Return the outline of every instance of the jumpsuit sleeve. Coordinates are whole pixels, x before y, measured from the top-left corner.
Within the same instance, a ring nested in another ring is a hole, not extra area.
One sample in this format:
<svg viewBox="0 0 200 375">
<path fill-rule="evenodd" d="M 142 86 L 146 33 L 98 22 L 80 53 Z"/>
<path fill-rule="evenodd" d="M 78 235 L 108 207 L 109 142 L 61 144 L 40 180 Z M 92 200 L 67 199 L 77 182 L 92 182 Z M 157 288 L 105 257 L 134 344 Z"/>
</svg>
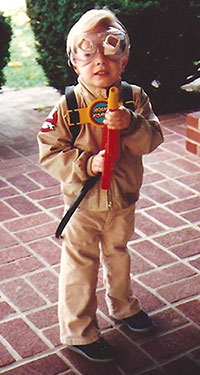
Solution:
<svg viewBox="0 0 200 375">
<path fill-rule="evenodd" d="M 132 119 L 129 128 L 122 131 L 122 147 L 128 148 L 131 153 L 135 155 L 141 155 L 149 153 L 156 149 L 164 140 L 162 132 L 159 121 L 157 117 L 154 113 L 149 98 L 142 88 L 138 87 L 136 92 L 133 95 L 135 108 L 135 112 L 131 112 Z"/>
<path fill-rule="evenodd" d="M 50 175 L 58 180 L 58 181 L 66 183 L 79 182 L 85 181 L 88 177 L 86 168 L 87 162 L 91 155 L 89 151 L 82 150 L 72 144 L 72 135 L 67 122 L 65 114 L 67 109 L 64 95 L 50 113 L 48 117 L 42 126 L 37 138 L 39 147 L 39 156 L 41 165 L 47 170 Z"/>
</svg>

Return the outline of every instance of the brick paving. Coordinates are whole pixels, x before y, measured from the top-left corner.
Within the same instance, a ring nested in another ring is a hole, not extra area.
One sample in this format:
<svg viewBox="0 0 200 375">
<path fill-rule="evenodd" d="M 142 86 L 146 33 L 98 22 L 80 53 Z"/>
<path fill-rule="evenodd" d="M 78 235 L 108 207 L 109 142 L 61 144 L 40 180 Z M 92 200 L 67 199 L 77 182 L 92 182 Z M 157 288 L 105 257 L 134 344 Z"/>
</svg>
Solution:
<svg viewBox="0 0 200 375">
<path fill-rule="evenodd" d="M 137 205 L 136 231 L 128 245 L 132 260 L 131 272 L 133 288 L 143 307 L 154 319 L 156 326 L 155 332 L 150 335 L 138 335 L 130 331 L 122 324 L 116 323 L 109 317 L 104 298 L 104 288 L 102 280 L 102 269 L 99 273 L 98 292 L 98 322 L 104 336 L 119 352 L 115 363 L 105 365 L 92 363 L 71 352 L 59 343 L 59 334 L 57 312 L 57 297 L 60 251 L 60 241 L 55 238 L 54 233 L 63 211 L 63 202 L 58 182 L 46 174 L 38 164 L 38 150 L 35 136 L 49 109 L 57 99 L 58 95 L 51 87 L 41 89 L 27 89 L 19 91 L 5 90 L 0 96 L 0 199 L 0 287 L 1 291 L 0 308 L 0 373 L 7 375 L 171 375 L 199 375 L 200 369 L 200 243 L 200 157 L 186 151 L 185 146 L 186 119 L 184 112 L 161 116 L 161 123 L 166 141 L 153 153 L 144 157 L 145 173 L 140 199 Z"/>
</svg>

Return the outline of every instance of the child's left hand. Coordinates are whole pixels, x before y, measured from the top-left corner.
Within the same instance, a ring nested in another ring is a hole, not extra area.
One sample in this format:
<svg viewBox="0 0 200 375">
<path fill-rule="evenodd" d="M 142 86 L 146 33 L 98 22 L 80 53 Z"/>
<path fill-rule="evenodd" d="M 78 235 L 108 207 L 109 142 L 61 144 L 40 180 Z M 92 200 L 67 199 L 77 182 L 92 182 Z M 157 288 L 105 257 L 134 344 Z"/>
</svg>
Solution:
<svg viewBox="0 0 200 375">
<path fill-rule="evenodd" d="M 109 129 L 120 130 L 125 129 L 129 127 L 131 118 L 131 114 L 129 110 L 123 106 L 120 106 L 117 110 L 113 111 L 110 111 L 108 110 L 105 115 L 104 123 L 108 128 Z"/>
</svg>

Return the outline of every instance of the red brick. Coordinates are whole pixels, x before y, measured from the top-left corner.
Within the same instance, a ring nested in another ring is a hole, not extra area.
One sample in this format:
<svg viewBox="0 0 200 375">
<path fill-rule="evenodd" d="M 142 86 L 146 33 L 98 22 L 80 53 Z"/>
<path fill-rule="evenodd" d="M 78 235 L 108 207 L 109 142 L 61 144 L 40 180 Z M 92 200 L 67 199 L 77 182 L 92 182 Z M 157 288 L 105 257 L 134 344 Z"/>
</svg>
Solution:
<svg viewBox="0 0 200 375">
<path fill-rule="evenodd" d="M 56 326 L 46 329 L 43 330 L 43 333 L 44 335 L 55 347 L 60 345 L 61 344 L 60 341 L 60 334 L 59 325 L 56 325 Z"/>
<path fill-rule="evenodd" d="M 51 197 L 58 195 L 62 194 L 61 193 L 60 185 L 58 185 L 48 188 L 46 187 L 34 192 L 29 193 L 28 196 L 35 200 L 39 200 Z"/>
<path fill-rule="evenodd" d="M 42 271 L 30 277 L 29 278 L 29 279 L 34 286 L 42 293 L 43 293 L 46 298 L 47 298 L 52 302 L 57 302 L 58 295 L 57 297 L 58 291 L 58 278 L 50 271 Z"/>
<path fill-rule="evenodd" d="M 184 313 L 186 317 L 187 317 L 200 326 L 200 300 L 195 299 L 185 303 L 181 304 L 177 306 L 176 306 L 180 311 Z"/>
<path fill-rule="evenodd" d="M 188 320 L 179 314 L 174 310 L 171 308 L 169 308 L 167 309 L 151 315 L 151 317 L 156 327 L 156 332 L 165 332 L 172 329 L 180 327 L 188 322 Z"/>
<path fill-rule="evenodd" d="M 6 371 L 4 374 L 7 375 L 53 375 L 62 373 L 68 369 L 70 368 L 65 364 L 63 360 L 59 358 L 56 354 L 52 354 L 52 355 L 49 354 L 48 356 L 41 358 L 25 364 L 14 369 Z"/>
<path fill-rule="evenodd" d="M 12 185 L 13 185 L 23 192 L 28 192 L 39 189 L 39 185 L 35 184 L 35 183 L 25 176 L 23 175 L 18 175 L 20 176 L 11 177 L 13 178 L 8 178 L 8 182 Z"/>
<path fill-rule="evenodd" d="M 172 256 L 174 255 L 170 255 L 166 252 L 157 247 L 149 241 L 145 240 L 137 243 L 129 244 L 130 249 L 132 249 L 134 250 L 152 262 L 156 265 L 159 266 L 173 262 L 175 259 L 176 258 Z"/>
<path fill-rule="evenodd" d="M 24 230 L 26 231 L 17 232 L 16 235 L 19 239 L 25 243 L 28 242 L 36 240 L 40 238 L 41 238 L 54 235 L 56 230 L 57 224 L 55 223 L 48 223 L 43 225 L 35 227 L 30 230 L 31 229 Z"/>
<path fill-rule="evenodd" d="M 16 197 L 15 197 L 7 199 L 6 202 L 17 211 L 21 214 L 24 215 L 32 214 L 39 211 L 39 208 L 34 205 L 34 204 L 24 197 L 20 196 Z"/>
<path fill-rule="evenodd" d="M 169 150 L 171 152 L 172 152 L 177 155 L 177 151 L 178 149 L 178 153 L 179 157 L 181 154 L 184 158 L 186 154 L 185 147 L 186 146 L 179 143 L 181 142 L 176 142 L 166 143 L 164 142 L 161 147 L 164 149 Z M 167 175 L 168 177 L 168 174 Z"/>
<path fill-rule="evenodd" d="M 178 159 L 174 159 L 172 163 L 175 168 L 176 166 L 186 172 L 191 174 L 192 173 L 199 172 L 199 168 L 196 164 L 191 161 L 190 161 L 185 158 L 176 158 Z M 170 164 L 170 161 L 169 162 Z"/>
<path fill-rule="evenodd" d="M 164 375 L 162 370 L 160 370 L 158 368 L 148 371 L 145 370 L 145 372 L 139 374 L 142 375 Z M 127 375 L 131 375 L 133 374 L 129 374 Z"/>
<path fill-rule="evenodd" d="M 0 341 L 0 367 L 8 365 L 14 362 L 15 361 L 14 359 L 6 349 L 1 343 Z M 1 369 L 0 371 L 1 373 Z"/>
<path fill-rule="evenodd" d="M 187 173 L 177 168 L 171 164 L 162 162 L 159 162 L 153 166 L 154 168 L 154 170 L 156 170 L 162 173 L 164 172 L 162 171 L 167 171 L 167 177 L 169 178 L 173 178 L 178 179 L 178 177 L 182 178 L 185 175 L 189 176 L 188 175 Z"/>
<path fill-rule="evenodd" d="M 144 155 L 143 160 L 144 160 L 144 164 L 150 165 L 159 161 L 164 161 L 173 159 L 173 154 L 170 152 L 163 150 L 161 149 L 163 148 L 158 148 L 152 153 Z"/>
<path fill-rule="evenodd" d="M 154 186 L 153 187 L 151 183 L 151 185 L 147 185 L 143 186 L 141 190 L 142 194 L 143 194 L 148 197 L 154 200 L 159 203 L 164 203 L 169 202 L 169 201 L 174 199 L 175 198 L 171 195 Z"/>
<path fill-rule="evenodd" d="M 179 301 L 188 297 L 195 296 L 193 295 L 198 295 L 200 292 L 200 276 L 194 276 L 182 281 L 180 281 L 168 286 L 164 287 L 161 288 L 157 290 L 160 295 L 167 300 L 172 303 L 173 302 Z"/>
<path fill-rule="evenodd" d="M 15 212 L 2 202 L 0 202 L 0 221 L 3 221 L 8 220 L 14 218 L 18 216 L 16 212 Z"/>
<path fill-rule="evenodd" d="M 57 209 L 57 207 L 50 210 L 50 212 L 60 220 L 61 220 L 61 219 L 63 216 L 63 205 L 62 207 L 58 207 Z"/>
<path fill-rule="evenodd" d="M 31 309 L 45 305 L 45 301 L 23 280 L 21 279 L 17 279 L 9 282 L 5 282 L 5 283 L 1 285 L 1 290 L 10 300 L 16 306 L 23 312 Z"/>
<path fill-rule="evenodd" d="M 149 213 L 147 214 L 152 216 L 160 222 L 169 227 L 170 228 L 177 227 L 185 224 L 185 221 L 181 219 L 175 215 L 164 208 L 158 207 L 150 209 L 149 210 L 145 212 Z"/>
<path fill-rule="evenodd" d="M 191 140 L 196 142 L 197 144 L 200 143 L 200 132 L 192 129 L 188 127 L 187 129 L 187 133 L 186 134 L 187 138 Z"/>
<path fill-rule="evenodd" d="M 1 175 L 4 170 L 9 170 L 13 168 L 14 168 L 17 173 L 18 167 L 20 167 L 22 165 L 22 161 L 21 157 L 17 156 L 19 157 L 12 159 L 4 161 L 0 161 L 0 165 Z M 23 160 L 23 164 L 27 165 L 30 163 L 26 160 Z"/>
<path fill-rule="evenodd" d="M 178 244 L 180 245 L 172 246 L 170 247 L 170 251 L 171 251 L 177 255 L 181 258 L 184 258 L 195 255 L 195 254 L 199 254 L 200 243 L 200 239 L 197 238 L 197 239 L 190 241 L 188 241 L 184 243 Z"/>
<path fill-rule="evenodd" d="M 17 277 L 24 274 L 28 272 L 31 272 L 40 268 L 41 268 L 42 265 L 35 257 L 31 256 L 23 259 L 19 259 L 10 263 L 2 265 L 0 267 L 1 280 L 9 279 L 11 277 Z"/>
<path fill-rule="evenodd" d="M 131 271 L 133 274 L 134 275 L 148 271 L 154 268 L 153 267 L 152 265 L 151 265 L 146 261 L 142 258 L 136 254 L 135 254 L 131 251 L 130 250 L 131 262 Z"/>
<path fill-rule="evenodd" d="M 195 183 L 199 184 L 200 180 L 200 172 L 198 173 L 192 174 L 192 179 L 190 174 L 186 176 L 176 179 L 181 182 L 187 186 L 190 186 L 194 184 Z"/>
<path fill-rule="evenodd" d="M 59 184 L 60 183 L 48 174 L 45 172 L 41 170 L 36 171 L 38 172 L 29 173 L 29 176 L 39 184 L 45 187 L 47 187 L 54 186 Z"/>
<path fill-rule="evenodd" d="M 15 313 L 15 309 L 14 311 L 13 308 L 6 302 L 0 302 L 0 318 L 1 320 L 5 318 L 14 313 Z"/>
<path fill-rule="evenodd" d="M 165 246 L 166 248 L 170 248 L 173 245 L 180 244 L 185 242 L 189 239 L 193 240 L 194 239 L 199 238 L 200 234 L 200 231 L 197 230 L 192 228 L 184 228 L 186 229 L 181 229 L 174 231 L 170 231 L 172 232 L 156 237 L 154 237 L 155 242 L 156 241 L 163 246 Z"/>
<path fill-rule="evenodd" d="M 200 371 L 200 365 L 199 365 L 191 360 L 190 358 L 184 356 L 184 357 L 178 359 L 164 366 L 163 367 L 167 374 L 174 375 L 199 375 Z"/>
<path fill-rule="evenodd" d="M 194 127 L 194 128 L 198 128 L 198 125 L 200 116 L 200 112 L 195 112 L 187 114 L 186 119 L 187 124 Z"/>
<path fill-rule="evenodd" d="M 0 199 L 11 196 L 18 194 L 17 190 L 13 189 L 15 188 L 10 187 L 6 187 L 1 189 L 0 190 Z"/>
<path fill-rule="evenodd" d="M 195 271 L 191 269 L 191 268 L 184 265 L 184 264 L 179 263 L 164 268 L 160 270 L 155 270 L 150 273 L 147 275 L 139 277 L 140 280 L 145 284 L 151 287 L 152 288 L 157 288 L 168 283 L 183 279 L 183 278 L 188 277 L 195 274 Z"/>
<path fill-rule="evenodd" d="M 200 257 L 196 259 L 195 258 L 192 262 L 191 260 L 190 263 L 191 265 L 199 270 L 200 270 Z"/>
<path fill-rule="evenodd" d="M 137 230 L 143 231 L 142 232 L 146 235 L 152 235 L 160 232 L 163 231 L 163 227 L 154 222 L 149 218 L 148 218 L 144 215 L 143 214 L 138 212 L 136 218 L 136 225 L 135 223 Z"/>
<path fill-rule="evenodd" d="M 104 338 L 114 347 L 118 354 L 116 358 L 116 362 L 120 368 L 124 371 L 125 374 L 133 374 L 153 364 L 152 360 L 139 348 L 137 346 L 125 339 L 125 337 L 117 331 L 113 330 L 108 333 L 104 335 Z"/>
<path fill-rule="evenodd" d="M 181 184 L 180 184 L 173 180 L 168 180 L 166 181 L 160 182 L 156 184 L 157 186 L 158 187 L 159 187 L 178 198 L 186 198 L 191 196 L 195 194 L 189 189 L 185 186 L 185 187 Z"/>
<path fill-rule="evenodd" d="M 8 186 L 5 182 L 0 179 L 0 189 L 4 188 Z"/>
<path fill-rule="evenodd" d="M 29 247 L 34 250 L 37 254 L 47 261 L 48 263 L 52 265 L 57 264 L 60 262 L 60 247 L 50 240 L 45 238 L 35 242 L 29 244 Z"/>
<path fill-rule="evenodd" d="M 200 349 L 196 349 L 198 350 L 194 350 L 192 353 L 193 358 L 200 360 Z"/>
<path fill-rule="evenodd" d="M 23 159 L 23 165 L 21 158 L 20 158 L 17 164 L 17 167 L 12 165 L 9 168 L 9 164 L 6 162 L 3 169 L 1 171 L 1 176 L 5 178 L 10 178 L 16 176 L 20 176 L 18 175 L 25 174 L 30 172 L 34 172 L 38 169 L 35 165 L 28 163 L 26 164 Z M 0 168 L 1 170 L 1 165 L 0 164 Z"/>
<path fill-rule="evenodd" d="M 164 126 L 166 122 L 169 127 L 173 126 L 173 121 L 179 119 L 181 117 L 182 119 L 182 115 L 181 115 L 178 113 L 172 113 L 168 114 L 164 114 L 160 115 L 159 116 L 160 121 L 162 121 L 162 125 Z"/>
<path fill-rule="evenodd" d="M 200 208 L 194 210 L 192 210 L 188 212 L 182 214 L 181 216 L 183 217 L 192 223 L 198 222 L 200 217 Z"/>
<path fill-rule="evenodd" d="M 172 117 L 168 119 L 167 122 L 164 122 L 164 126 L 166 126 L 173 131 L 175 131 L 176 128 L 176 132 L 180 127 L 182 125 L 184 125 L 185 128 L 185 115 L 181 114 L 175 114 L 170 116 Z M 167 114 L 166 116 L 168 116 Z"/>
<path fill-rule="evenodd" d="M 0 265 L 3 264 L 9 263 L 13 261 L 21 258 L 25 258 L 30 256 L 31 255 L 30 252 L 23 247 L 21 246 L 15 246 L 17 247 L 9 248 L 9 252 L 7 249 L 3 250 L 0 251 Z"/>
<path fill-rule="evenodd" d="M 137 201 L 136 209 L 139 210 L 145 208 L 152 207 L 154 204 L 151 200 L 146 198 L 142 196 L 142 193 L 138 202 Z"/>
<path fill-rule="evenodd" d="M 154 339 L 149 341 L 149 342 L 142 345 L 142 348 L 147 352 L 154 358 L 159 361 L 172 357 L 176 354 L 186 352 L 184 351 L 190 350 L 199 345 L 200 339 L 200 333 L 195 327 L 191 326 L 187 326 L 176 331 Z"/>
<path fill-rule="evenodd" d="M 44 342 L 36 335 L 22 319 L 17 319 L 4 323 L 0 324 L 0 333 L 10 344 L 18 353 L 23 358 L 29 357 L 36 354 L 41 352 L 47 350 L 48 348 Z M 18 338 L 24 338 L 23 339 Z"/>
<path fill-rule="evenodd" d="M 97 320 L 98 326 L 100 330 L 101 331 L 105 330 L 109 328 L 112 328 L 113 326 L 113 324 L 112 324 L 105 319 L 99 314 L 97 314 Z"/>
<path fill-rule="evenodd" d="M 63 197 L 61 196 L 57 196 L 55 197 L 47 198 L 47 199 L 39 201 L 39 204 L 43 207 L 47 209 L 49 208 L 53 208 L 57 206 L 64 205 L 63 201 Z"/>
<path fill-rule="evenodd" d="M 179 141 L 180 140 L 180 136 L 174 133 L 175 134 L 170 134 L 165 136 L 165 143 L 170 143 L 175 141 Z"/>
<path fill-rule="evenodd" d="M 28 219 L 28 221 L 26 217 L 21 218 L 21 217 L 15 220 L 13 220 L 10 222 L 5 223 L 4 226 L 10 230 L 10 231 L 15 232 L 24 229 L 33 227 L 52 221 L 52 218 L 46 214 L 44 213 L 38 213 L 29 216 Z"/>
<path fill-rule="evenodd" d="M 5 230 L 1 228 L 0 229 L 0 240 L 1 238 L 0 245 L 0 249 L 5 248 L 9 248 L 7 247 L 13 246 L 18 244 L 18 240 L 16 239 Z"/>
<path fill-rule="evenodd" d="M 4 160 L 18 158 L 19 155 L 10 148 L 6 146 L 1 146 L 0 151 L 0 158 Z"/>
<path fill-rule="evenodd" d="M 147 311 L 148 312 L 155 311 L 153 310 L 160 308 L 158 307 L 164 306 L 164 302 L 162 301 L 156 296 L 145 288 L 144 288 L 133 280 L 132 279 L 131 283 L 133 294 L 134 295 L 138 298 L 141 304 L 143 310 Z"/>
<path fill-rule="evenodd" d="M 197 154 L 197 143 L 191 142 L 190 140 L 186 139 L 186 148 L 188 151 L 194 153 L 192 154 Z"/>
<path fill-rule="evenodd" d="M 41 310 L 37 312 L 27 315 L 28 319 L 37 327 L 41 329 L 41 328 L 45 328 L 53 325 L 57 323 L 58 323 L 57 304 L 56 306 L 52 306 Z"/>
<path fill-rule="evenodd" d="M 153 172 L 151 173 L 145 174 L 143 180 L 143 187 L 146 184 L 153 183 L 164 179 L 163 175 L 162 175 L 157 172 Z"/>
</svg>

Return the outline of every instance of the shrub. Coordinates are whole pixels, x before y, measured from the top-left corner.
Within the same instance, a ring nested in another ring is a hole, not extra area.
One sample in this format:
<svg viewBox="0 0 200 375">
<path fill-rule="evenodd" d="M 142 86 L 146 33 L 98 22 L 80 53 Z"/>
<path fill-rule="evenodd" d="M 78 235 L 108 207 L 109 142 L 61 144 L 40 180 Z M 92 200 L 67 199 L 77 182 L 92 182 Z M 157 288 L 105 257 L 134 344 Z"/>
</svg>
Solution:
<svg viewBox="0 0 200 375">
<path fill-rule="evenodd" d="M 146 90 L 150 97 L 156 112 L 161 113 L 191 108 L 197 106 L 199 102 L 199 94 L 185 92 L 179 88 L 185 81 L 187 76 L 194 72 L 194 62 L 199 60 L 200 31 L 199 22 L 200 5 L 198 0 L 154 0 L 150 1 L 140 0 L 135 1 L 123 0 L 97 0 L 88 2 L 84 0 L 72 2 L 68 0 L 26 0 L 28 13 L 37 42 L 37 48 L 40 55 L 39 60 L 49 80 L 49 84 L 63 92 L 64 86 L 75 82 L 76 76 L 68 66 L 65 51 L 65 40 L 70 28 L 85 11 L 94 7 L 100 8 L 106 6 L 113 11 L 126 27 L 130 37 L 132 46 L 128 65 L 123 77 L 127 81 L 140 85 Z"/>
<path fill-rule="evenodd" d="M 9 60 L 10 55 L 9 48 L 10 43 L 12 34 L 11 22 L 9 17 L 5 18 L 2 12 L 0 12 L 0 33 L 1 37 L 0 46 L 0 89 L 5 82 L 5 80 L 3 72 L 3 68 L 5 67 Z"/>
</svg>

